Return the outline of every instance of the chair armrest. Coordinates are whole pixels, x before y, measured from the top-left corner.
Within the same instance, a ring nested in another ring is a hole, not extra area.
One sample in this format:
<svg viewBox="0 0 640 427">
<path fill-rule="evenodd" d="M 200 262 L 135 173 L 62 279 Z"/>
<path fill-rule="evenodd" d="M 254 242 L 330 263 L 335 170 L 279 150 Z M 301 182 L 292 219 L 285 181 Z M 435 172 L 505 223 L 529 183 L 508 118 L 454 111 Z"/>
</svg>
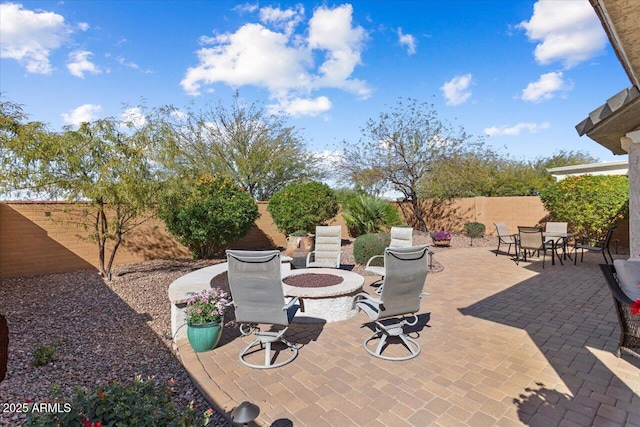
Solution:
<svg viewBox="0 0 640 427">
<path fill-rule="evenodd" d="M 366 300 L 370 302 L 378 304 L 382 304 L 382 300 L 379 298 L 375 298 L 365 292 L 361 292 L 353 296 L 353 302 L 355 308 L 355 303 L 359 301 L 360 300 Z"/>
<path fill-rule="evenodd" d="M 384 255 L 373 255 L 368 261 L 365 267 L 365 271 L 368 267 L 369 268 L 371 261 L 377 258 L 384 258 Z"/>
<path fill-rule="evenodd" d="M 311 255 L 315 253 L 315 251 L 312 251 L 308 253 L 306 259 L 306 265 L 304 266 L 308 266 L 310 261 Z M 314 258 L 315 260 L 315 256 L 314 254 Z"/>
<path fill-rule="evenodd" d="M 297 296 L 293 297 L 283 306 L 283 311 L 285 311 L 292 307 L 296 302 L 298 302 L 299 297 Z"/>
</svg>

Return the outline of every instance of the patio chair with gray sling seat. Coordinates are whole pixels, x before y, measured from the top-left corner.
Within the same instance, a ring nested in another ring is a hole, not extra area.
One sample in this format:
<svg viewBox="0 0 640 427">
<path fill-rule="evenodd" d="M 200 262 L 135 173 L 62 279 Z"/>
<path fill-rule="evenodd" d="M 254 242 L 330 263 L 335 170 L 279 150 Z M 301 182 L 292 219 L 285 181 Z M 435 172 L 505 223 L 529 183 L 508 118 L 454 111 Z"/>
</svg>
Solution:
<svg viewBox="0 0 640 427">
<path fill-rule="evenodd" d="M 511 245 L 516 245 L 517 239 L 517 234 L 509 234 L 509 232 L 506 223 L 502 222 L 498 222 L 494 224 L 496 228 L 498 236 L 498 247 L 496 251 L 496 257 L 499 253 L 501 244 L 507 244 L 508 248 L 507 255 L 509 255 L 510 251 Z"/>
<path fill-rule="evenodd" d="M 605 263 L 610 264 L 607 258 L 606 253 L 608 253 L 612 264 L 613 262 L 613 258 L 611 253 L 609 247 L 613 233 L 617 226 L 614 225 L 608 229 L 604 239 L 582 238 L 580 243 L 576 243 L 575 247 L 575 251 L 574 266 L 577 262 L 577 258 L 578 250 L 582 251 L 581 252 L 581 262 L 583 262 L 584 252 L 585 250 L 593 252 L 601 252 L 605 260 Z"/>
<path fill-rule="evenodd" d="M 554 252 L 556 248 L 554 240 L 544 241 L 543 232 L 539 227 L 518 226 L 518 240 L 516 252 L 516 264 L 520 259 L 520 255 L 523 254 L 525 263 L 527 260 L 527 254 L 530 253 L 537 252 L 539 257 L 539 252 L 543 251 L 543 269 L 545 265 L 546 251 L 551 250 L 552 252 L 552 264 L 555 264 Z M 562 258 L 558 256 L 561 264 L 563 264 Z"/>
<path fill-rule="evenodd" d="M 286 340 L 283 336 L 300 306 L 297 296 L 285 303 L 282 281 L 280 252 L 276 250 L 260 251 L 227 250 L 228 268 L 228 279 L 234 307 L 236 320 L 240 327 L 240 331 L 243 336 L 254 334 L 256 339 L 242 350 L 239 355 L 240 361 L 247 366 L 259 369 L 280 367 L 292 361 L 299 354 L 296 346 Z M 286 360 L 277 362 L 280 351 L 276 349 L 272 357 L 272 347 L 273 343 L 283 343 L 293 354 Z M 246 357 L 263 349 L 265 350 L 264 364 L 247 362 Z M 269 331 L 261 331 L 258 324 L 266 324 L 273 325 Z M 250 352 L 256 345 L 261 347 Z"/>
<path fill-rule="evenodd" d="M 354 295 L 354 306 L 363 311 L 374 321 L 375 327 L 374 333 L 364 341 L 364 348 L 370 354 L 376 357 L 387 360 L 406 360 L 414 358 L 420 354 L 421 348 L 417 341 L 406 334 L 403 326 L 415 326 L 418 321 L 418 317 L 415 313 L 419 311 L 428 269 L 428 245 L 399 248 L 386 248 L 384 253 L 385 269 L 385 276 L 380 297 L 374 297 L 364 292 Z M 387 341 L 388 337 L 398 337 L 411 354 L 404 356 L 388 356 L 381 354 L 388 345 Z M 370 349 L 368 343 L 379 338 L 378 344 L 375 350 Z M 408 316 L 413 317 L 410 321 Z"/>
</svg>

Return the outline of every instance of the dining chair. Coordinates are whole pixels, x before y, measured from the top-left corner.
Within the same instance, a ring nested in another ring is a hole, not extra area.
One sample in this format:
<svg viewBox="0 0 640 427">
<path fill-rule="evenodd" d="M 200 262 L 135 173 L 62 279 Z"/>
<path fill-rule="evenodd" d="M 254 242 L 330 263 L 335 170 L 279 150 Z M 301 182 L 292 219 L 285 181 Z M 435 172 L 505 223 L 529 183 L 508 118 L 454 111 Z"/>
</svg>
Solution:
<svg viewBox="0 0 640 427">
<path fill-rule="evenodd" d="M 507 255 L 509 255 L 510 251 L 511 245 L 516 245 L 516 252 L 517 250 L 517 234 L 510 234 L 507 227 L 506 223 L 502 222 L 496 222 L 494 224 L 496 228 L 498 237 L 498 247 L 496 251 L 496 257 L 499 253 L 501 244 L 507 244 L 508 248 Z"/>
<path fill-rule="evenodd" d="M 516 262 L 519 261 L 520 252 L 524 252 L 524 261 L 527 262 L 527 253 L 533 253 L 535 250 L 538 254 L 541 250 L 543 253 L 543 269 L 545 265 L 546 252 L 551 249 L 552 253 L 552 264 L 555 264 L 554 258 L 555 244 L 554 240 L 544 241 L 543 232 L 539 227 L 518 226 L 518 242 L 516 252 Z M 562 257 L 558 257 L 562 265 Z"/>
<path fill-rule="evenodd" d="M 608 229 L 604 239 L 582 238 L 580 243 L 576 243 L 575 248 L 575 252 L 574 265 L 577 264 L 577 254 L 579 249 L 581 252 L 581 262 L 583 262 L 584 252 L 585 250 L 593 252 L 602 252 L 606 264 L 610 264 L 607 258 L 606 253 L 608 253 L 612 264 L 613 262 L 613 258 L 611 253 L 609 247 L 613 233 L 617 226 L 615 225 Z"/>
</svg>

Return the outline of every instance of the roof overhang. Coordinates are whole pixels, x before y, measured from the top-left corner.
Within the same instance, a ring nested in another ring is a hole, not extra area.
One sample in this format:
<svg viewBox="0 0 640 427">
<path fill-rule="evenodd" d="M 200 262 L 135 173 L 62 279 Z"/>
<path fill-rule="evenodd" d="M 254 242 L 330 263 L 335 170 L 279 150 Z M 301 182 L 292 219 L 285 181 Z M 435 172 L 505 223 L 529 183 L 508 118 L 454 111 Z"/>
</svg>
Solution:
<svg viewBox="0 0 640 427">
<path fill-rule="evenodd" d="M 566 178 L 567 176 L 582 175 L 628 175 L 629 164 L 627 160 L 623 161 L 586 164 L 565 166 L 547 169 L 548 172 L 559 180 Z"/>
<path fill-rule="evenodd" d="M 589 117 L 575 127 L 580 136 L 585 135 L 609 149 L 615 154 L 626 154 L 620 139 L 630 132 L 640 129 L 640 0 L 589 0 L 600 20 L 606 33 L 617 56 L 632 84 L 630 88 L 624 90 L 615 95 L 604 104 L 590 113 Z"/>
<path fill-rule="evenodd" d="M 612 151 L 615 154 L 628 154 L 622 147 L 620 138 L 630 132 L 640 128 L 640 92 L 637 87 L 632 87 L 625 89 L 612 97 L 604 104 L 590 113 L 588 117 L 575 127 L 580 136 L 585 135 Z"/>
</svg>

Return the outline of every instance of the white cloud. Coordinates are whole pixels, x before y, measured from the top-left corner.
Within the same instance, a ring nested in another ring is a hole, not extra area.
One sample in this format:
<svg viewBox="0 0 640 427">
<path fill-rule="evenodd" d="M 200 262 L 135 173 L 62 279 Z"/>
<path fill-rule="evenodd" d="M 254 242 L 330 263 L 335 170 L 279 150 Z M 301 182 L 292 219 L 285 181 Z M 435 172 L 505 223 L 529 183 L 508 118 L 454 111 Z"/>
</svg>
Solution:
<svg viewBox="0 0 640 427">
<path fill-rule="evenodd" d="M 440 89 L 441 89 L 446 100 L 446 105 L 456 106 L 464 103 L 472 96 L 472 92 L 469 88 L 472 82 L 472 74 L 468 74 L 457 76 L 443 85 Z"/>
<path fill-rule="evenodd" d="M 101 74 L 102 72 L 97 66 L 90 61 L 90 58 L 93 54 L 89 51 L 74 51 L 69 54 L 68 57 L 67 67 L 71 74 L 77 77 L 84 78 L 84 73 L 87 72 L 93 74 Z"/>
<path fill-rule="evenodd" d="M 24 9 L 21 4 L 9 3 L 2 3 L 0 7 L 0 57 L 18 60 L 26 69 L 28 73 L 39 74 L 49 74 L 53 69 L 49 61 L 49 57 L 52 51 L 61 47 L 67 40 L 71 32 L 70 28 L 65 23 L 64 17 L 52 12 L 43 12 Z"/>
<path fill-rule="evenodd" d="M 246 3 L 239 5 L 235 6 L 232 10 L 233 10 L 239 13 L 249 13 L 254 12 L 259 9 L 257 4 L 252 4 Z"/>
<path fill-rule="evenodd" d="M 133 107 L 125 110 L 121 116 L 121 121 L 125 123 L 131 123 L 135 127 L 139 127 L 143 126 L 146 122 L 146 118 L 139 107 Z"/>
<path fill-rule="evenodd" d="M 606 36 L 598 19 L 588 0 L 567 0 L 559 1 L 541 0 L 534 4 L 533 14 L 529 21 L 523 21 L 517 27 L 525 30 L 530 41 L 538 42 L 534 52 L 534 56 L 539 64 L 544 65 L 557 61 L 561 62 L 565 68 L 570 68 L 597 55 L 606 47 Z"/>
<path fill-rule="evenodd" d="M 235 87 L 250 85 L 268 89 L 270 99 L 277 101 L 273 108 L 285 111 L 315 115 L 330 107 L 331 103 L 326 96 L 312 97 L 311 92 L 328 88 L 337 88 L 366 99 L 372 92 L 365 82 L 351 77 L 356 66 L 360 64 L 366 33 L 362 27 L 352 25 L 352 6 L 343 5 L 335 8 L 320 7 L 315 10 L 308 24 L 306 35 L 294 31 L 301 21 L 304 11 L 302 6 L 284 10 L 272 8 L 260 9 L 262 23 L 247 23 L 234 32 L 201 37 L 203 48 L 198 51 L 198 64 L 187 69 L 181 85 L 188 94 L 199 95 L 204 86 L 222 83 Z M 320 65 L 314 64 L 314 56 L 324 59 Z"/>
<path fill-rule="evenodd" d="M 99 112 L 102 111 L 102 107 L 99 105 L 89 104 L 85 104 L 76 108 L 68 113 L 63 113 L 62 117 L 65 122 L 78 126 L 84 122 L 90 122 L 96 119 Z"/>
<path fill-rule="evenodd" d="M 527 87 L 522 92 L 521 99 L 525 101 L 536 103 L 552 99 L 558 91 L 569 91 L 573 86 L 563 80 L 563 72 L 551 72 L 541 75 L 538 81 L 529 83 Z"/>
<path fill-rule="evenodd" d="M 271 114 L 278 114 L 282 112 L 292 116 L 316 116 L 331 109 L 332 103 L 326 96 L 321 96 L 314 99 L 297 98 L 289 100 L 282 100 L 279 104 L 269 105 L 267 110 Z"/>
<path fill-rule="evenodd" d="M 309 32 L 308 41 L 310 49 L 326 50 L 325 61 L 319 69 L 321 75 L 316 82 L 316 86 L 339 88 L 358 95 L 363 98 L 368 98 L 371 93 L 365 82 L 355 79 L 349 79 L 356 65 L 361 63 L 361 52 L 364 47 L 364 42 L 367 36 L 363 28 L 359 26 L 353 28 L 352 21 L 352 5 L 346 4 L 332 9 L 321 7 L 316 9 L 313 16 L 309 22 Z"/>
<path fill-rule="evenodd" d="M 87 31 L 90 27 L 88 23 L 82 22 L 78 24 L 78 28 L 82 31 Z"/>
<path fill-rule="evenodd" d="M 526 130 L 530 133 L 536 133 L 541 130 L 548 129 L 551 125 L 547 122 L 540 123 L 526 122 L 521 122 L 513 126 L 499 126 L 501 127 L 494 126 L 484 129 L 484 133 L 489 136 L 499 136 L 503 135 L 510 136 L 515 136 L 520 135 L 521 131 Z"/>
<path fill-rule="evenodd" d="M 399 40 L 400 45 L 403 45 L 407 47 L 407 54 L 412 55 L 416 53 L 416 40 L 414 36 L 409 34 L 405 34 L 402 32 L 402 28 L 398 28 L 397 32 Z"/>
<path fill-rule="evenodd" d="M 260 9 L 260 21 L 266 24 L 272 24 L 275 28 L 284 30 L 286 35 L 289 36 L 293 33 L 296 27 L 304 18 L 304 6 L 298 3 L 295 8 L 282 10 L 278 8 L 266 7 Z"/>
</svg>

